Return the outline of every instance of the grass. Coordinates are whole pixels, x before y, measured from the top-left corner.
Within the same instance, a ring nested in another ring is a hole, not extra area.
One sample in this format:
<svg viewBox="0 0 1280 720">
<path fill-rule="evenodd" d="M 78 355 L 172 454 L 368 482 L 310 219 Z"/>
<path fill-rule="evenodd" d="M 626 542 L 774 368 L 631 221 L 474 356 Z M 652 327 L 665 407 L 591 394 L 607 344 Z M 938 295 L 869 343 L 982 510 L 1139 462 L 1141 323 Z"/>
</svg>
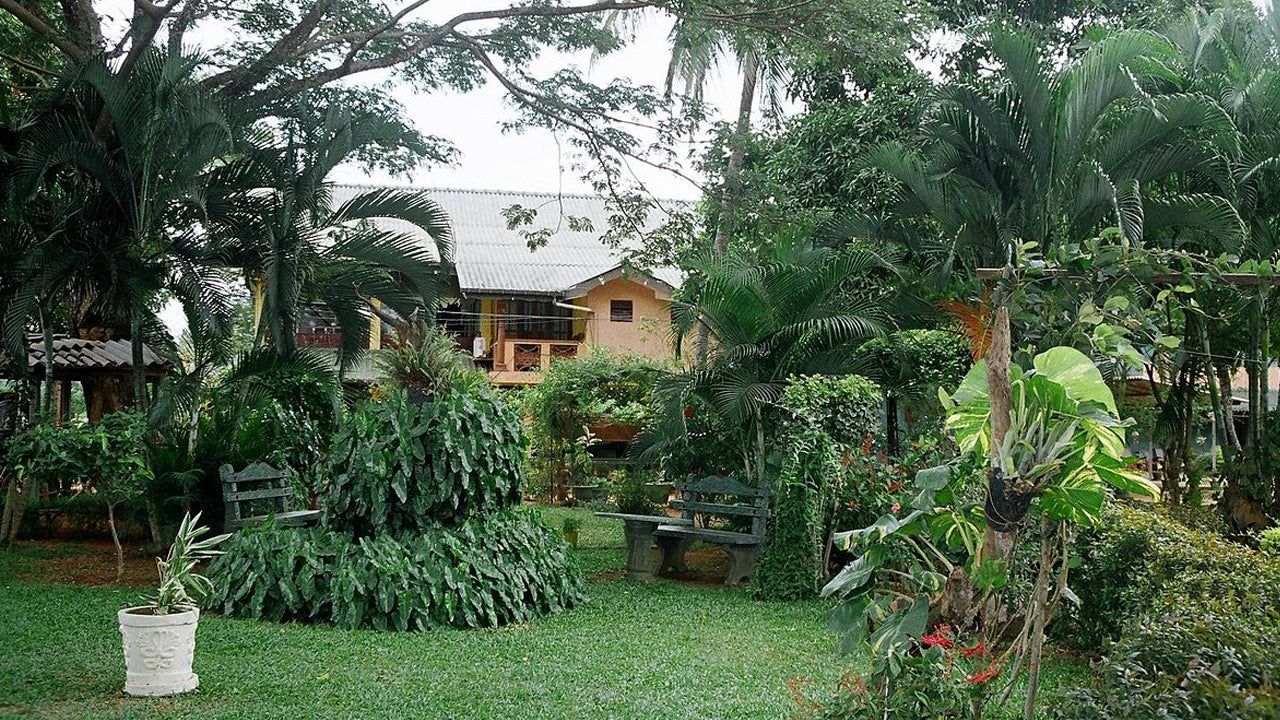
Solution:
<svg viewBox="0 0 1280 720">
<path fill-rule="evenodd" d="M 16 577 L 49 550 L 19 549 L 0 562 L 0 716 L 74 718 L 343 718 L 366 717 L 462 718 L 640 718 L 777 719 L 786 715 L 788 679 L 801 675 L 833 681 L 838 674 L 822 603 L 757 604 L 741 590 L 695 587 L 664 582 L 642 585 L 623 580 L 591 582 L 588 603 L 530 624 L 487 631 L 444 631 L 416 634 L 347 631 L 325 626 L 277 625 L 207 615 L 200 623 L 196 664 L 202 682 L 199 692 L 168 699 L 129 699 L 119 692 L 125 680 L 114 611 L 137 600 L 143 590 L 36 584 Z M 580 510 L 548 510 L 553 528 L 568 511 L 582 516 L 581 557 L 585 568 L 599 572 L 621 567 L 621 530 Z M 53 552 L 75 553 L 70 545 Z"/>
<path fill-rule="evenodd" d="M 165 699 L 132 699 L 120 693 L 125 678 L 114 611 L 138 600 L 144 589 L 53 585 L 21 579 L 22 573 L 43 559 L 69 560 L 85 548 L 70 545 L 23 547 L 0 555 L 0 717 L 92 718 L 96 720 L 162 718 L 225 719 L 400 718 L 569 719 L 622 718 L 782 720 L 789 716 L 788 680 L 809 677 L 818 696 L 838 678 L 845 662 L 834 655 L 834 637 L 825 630 L 826 604 L 819 602 L 759 603 L 740 590 L 660 582 L 643 585 L 624 580 L 592 580 L 587 604 L 526 625 L 481 631 L 440 631 L 412 634 L 347 631 L 326 626 L 280 625 L 206 615 L 200 623 L 196 664 L 202 687 L 194 693 Z M 621 523 L 599 519 L 582 509 L 546 508 L 544 517 L 555 528 L 570 514 L 581 519 L 579 558 L 590 575 L 620 570 L 623 556 Z M 1044 683 L 1050 699 L 1061 688 L 1083 682 L 1082 667 L 1056 661 L 1047 668 Z"/>
</svg>

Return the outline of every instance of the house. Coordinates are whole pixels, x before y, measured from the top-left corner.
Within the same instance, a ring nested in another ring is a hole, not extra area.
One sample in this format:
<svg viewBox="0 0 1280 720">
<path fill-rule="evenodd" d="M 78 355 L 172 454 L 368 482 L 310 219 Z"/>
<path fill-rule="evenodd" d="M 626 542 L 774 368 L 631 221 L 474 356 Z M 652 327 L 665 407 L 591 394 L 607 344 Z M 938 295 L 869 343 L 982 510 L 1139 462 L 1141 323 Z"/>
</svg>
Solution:
<svg viewBox="0 0 1280 720">
<path fill-rule="evenodd" d="M 682 277 L 673 267 L 644 272 L 628 269 L 623 262 L 624 249 L 611 247 L 601 239 L 608 226 L 610 213 L 603 198 L 596 196 L 480 190 L 432 189 L 429 194 L 448 213 L 453 227 L 456 279 L 460 298 L 440 312 L 439 319 L 497 385 L 534 384 L 553 359 L 578 356 L 597 348 L 665 360 L 673 356 L 669 302 Z M 320 308 L 299 331 L 299 345 L 336 346 L 336 338 L 325 334 L 333 327 Z M 530 227 L 509 228 L 503 210 L 514 206 L 540 211 Z M 333 202 L 340 203 L 370 188 L 340 184 L 334 188 Z M 378 348 L 387 329 L 376 321 L 369 346 Z M 530 249 L 529 234 L 536 234 L 540 246 Z"/>
</svg>

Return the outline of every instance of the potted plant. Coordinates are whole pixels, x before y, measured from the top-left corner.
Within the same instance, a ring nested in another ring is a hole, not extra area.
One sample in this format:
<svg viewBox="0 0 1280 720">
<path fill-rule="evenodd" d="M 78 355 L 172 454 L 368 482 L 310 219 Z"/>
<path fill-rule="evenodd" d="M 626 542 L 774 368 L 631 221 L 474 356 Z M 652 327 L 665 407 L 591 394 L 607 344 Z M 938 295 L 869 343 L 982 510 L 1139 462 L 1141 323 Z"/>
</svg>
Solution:
<svg viewBox="0 0 1280 720">
<path fill-rule="evenodd" d="M 562 532 L 564 537 L 572 546 L 577 547 L 582 522 L 580 518 L 572 516 L 564 518 L 562 525 Z"/>
<path fill-rule="evenodd" d="M 157 560 L 159 583 L 157 594 L 148 604 L 121 609 L 118 613 L 127 673 L 125 693 L 137 696 L 160 696 L 186 692 L 198 687 L 199 678 L 192 670 L 196 629 L 199 616 L 199 604 L 213 591 L 211 582 L 197 572 L 197 564 L 222 553 L 215 547 L 231 536 L 222 535 L 201 539 L 210 530 L 198 524 L 200 513 L 193 518 L 188 514 L 183 518 L 166 560 Z"/>
</svg>

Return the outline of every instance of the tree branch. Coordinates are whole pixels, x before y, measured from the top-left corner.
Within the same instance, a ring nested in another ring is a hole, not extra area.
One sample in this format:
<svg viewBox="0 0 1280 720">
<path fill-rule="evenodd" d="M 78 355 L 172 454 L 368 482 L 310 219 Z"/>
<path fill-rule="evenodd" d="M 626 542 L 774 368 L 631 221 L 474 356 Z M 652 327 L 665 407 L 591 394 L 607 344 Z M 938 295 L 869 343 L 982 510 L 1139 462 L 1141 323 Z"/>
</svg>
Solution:
<svg viewBox="0 0 1280 720">
<path fill-rule="evenodd" d="M 269 88 L 260 93 L 264 100 L 274 99 L 324 85 L 332 81 L 368 71 L 388 68 L 404 62 L 433 47 L 452 34 L 460 25 L 488 20 L 499 20 L 526 17 L 567 17 L 588 14 L 655 7 L 660 0 L 601 0 L 590 4 L 565 6 L 520 6 L 501 9 L 461 13 L 439 26 L 419 36 L 417 40 L 397 50 L 358 61 L 350 54 L 338 65 Z M 246 74 L 248 69 L 234 68 L 207 79 L 205 85 L 219 87 L 226 93 L 244 89 L 245 85 L 236 79 Z M 279 51 L 278 59 L 297 56 L 293 51 L 304 38 L 289 39 L 296 34 L 292 31 L 267 53 Z M 367 38 L 354 40 L 354 44 L 358 45 L 392 29 L 383 25 L 368 31 Z M 255 62 L 250 68 L 260 66 L 261 62 Z"/>
<path fill-rule="evenodd" d="M 89 54 L 86 50 L 78 46 L 70 39 L 60 33 L 34 13 L 14 0 L 0 0 L 0 10 L 4 10 L 42 37 L 48 40 L 72 60 L 79 62 L 87 58 Z"/>
</svg>

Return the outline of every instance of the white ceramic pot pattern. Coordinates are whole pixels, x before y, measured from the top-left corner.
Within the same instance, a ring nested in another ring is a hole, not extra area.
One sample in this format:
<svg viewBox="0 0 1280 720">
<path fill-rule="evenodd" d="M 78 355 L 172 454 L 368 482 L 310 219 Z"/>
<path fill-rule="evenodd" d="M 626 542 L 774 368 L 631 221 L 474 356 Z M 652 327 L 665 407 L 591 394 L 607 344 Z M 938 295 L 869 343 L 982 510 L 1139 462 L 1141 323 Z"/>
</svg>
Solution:
<svg viewBox="0 0 1280 720">
<path fill-rule="evenodd" d="M 197 609 L 165 615 L 149 614 L 149 607 L 133 607 L 120 610 L 118 616 L 127 671 L 125 690 L 128 695 L 143 696 L 170 695 L 190 691 L 198 686 L 199 678 L 192 670 L 196 631 L 199 614 Z"/>
</svg>

